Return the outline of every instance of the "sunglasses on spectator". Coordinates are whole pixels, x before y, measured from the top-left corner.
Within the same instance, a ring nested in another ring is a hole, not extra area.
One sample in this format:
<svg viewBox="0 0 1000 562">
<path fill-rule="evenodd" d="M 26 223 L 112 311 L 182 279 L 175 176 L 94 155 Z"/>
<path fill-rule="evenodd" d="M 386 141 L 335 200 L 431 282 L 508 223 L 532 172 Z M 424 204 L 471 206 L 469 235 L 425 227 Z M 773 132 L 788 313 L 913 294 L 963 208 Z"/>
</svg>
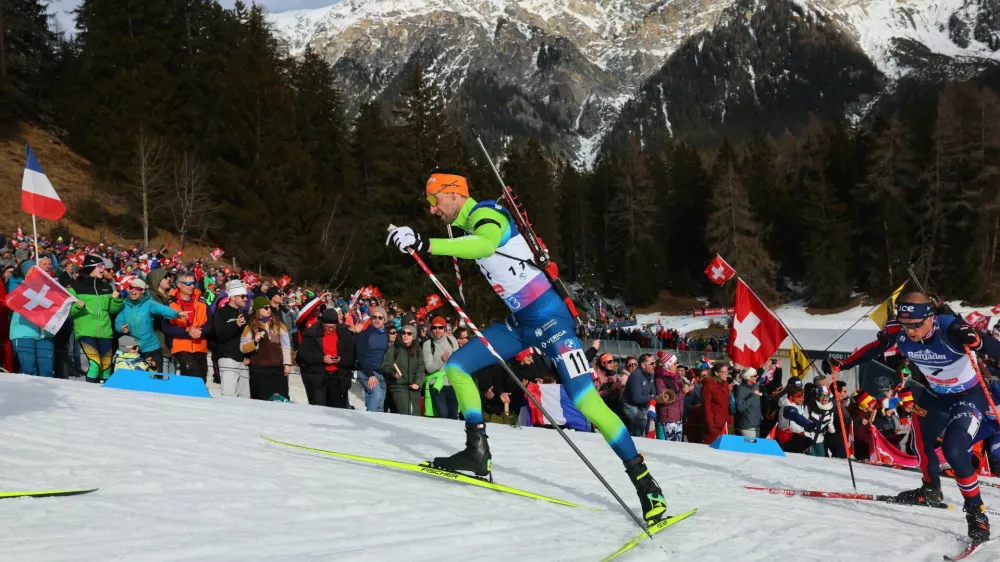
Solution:
<svg viewBox="0 0 1000 562">
<path fill-rule="evenodd" d="M 403 331 L 402 334 L 404 336 L 408 336 L 413 337 L 415 334 L 413 332 L 409 331 Z"/>
<path fill-rule="evenodd" d="M 181 282 L 179 283 L 188 286 L 192 286 L 196 283 L 193 281 L 187 281 L 183 282 Z"/>
<path fill-rule="evenodd" d="M 443 330 L 446 328 L 443 326 L 433 326 L 432 329 L 435 330 Z"/>
<path fill-rule="evenodd" d="M 628 367 L 635 367 L 639 365 L 637 362 L 630 362 L 625 365 Z"/>
<path fill-rule="evenodd" d="M 397 335 L 397 331 L 393 330 L 388 332 L 389 335 Z"/>
<path fill-rule="evenodd" d="M 374 320 L 383 320 L 384 318 L 384 316 L 380 315 L 373 315 L 372 318 Z"/>
</svg>

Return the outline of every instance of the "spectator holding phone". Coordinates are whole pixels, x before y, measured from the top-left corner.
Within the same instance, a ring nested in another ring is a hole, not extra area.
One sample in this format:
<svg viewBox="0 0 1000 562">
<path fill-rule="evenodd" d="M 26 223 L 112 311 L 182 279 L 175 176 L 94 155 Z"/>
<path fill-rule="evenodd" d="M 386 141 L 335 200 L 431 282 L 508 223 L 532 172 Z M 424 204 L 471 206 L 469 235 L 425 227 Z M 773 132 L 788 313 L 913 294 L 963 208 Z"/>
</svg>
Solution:
<svg viewBox="0 0 1000 562">
<path fill-rule="evenodd" d="M 354 335 L 348 326 L 341 322 L 342 313 L 336 308 L 327 308 L 322 313 L 320 322 L 302 330 L 302 340 L 296 357 L 301 370 L 302 379 L 310 404 L 339 408 L 349 408 L 348 393 L 352 383 L 352 370 L 355 359 L 354 352 L 355 346 Z"/>
<path fill-rule="evenodd" d="M 228 297 L 226 304 L 218 309 L 213 318 L 213 325 L 216 336 L 216 352 L 218 359 L 222 392 L 223 396 L 250 398 L 250 383 L 248 361 L 240 347 L 240 337 L 248 321 L 247 316 L 244 311 L 247 299 L 247 291 L 242 282 L 238 280 L 232 280 L 227 291 Z"/>
</svg>

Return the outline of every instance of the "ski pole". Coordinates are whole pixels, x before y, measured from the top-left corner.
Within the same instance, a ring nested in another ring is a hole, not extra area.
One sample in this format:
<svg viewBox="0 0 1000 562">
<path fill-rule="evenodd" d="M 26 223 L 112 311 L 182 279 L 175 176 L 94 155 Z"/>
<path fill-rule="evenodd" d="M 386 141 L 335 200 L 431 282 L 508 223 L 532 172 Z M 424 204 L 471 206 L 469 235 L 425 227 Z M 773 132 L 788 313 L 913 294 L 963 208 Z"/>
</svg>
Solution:
<svg viewBox="0 0 1000 562">
<path fill-rule="evenodd" d="M 507 374 L 542 413 L 545 418 L 566 442 L 588 468 L 643 531 L 652 538 L 647 526 L 639 519 L 593 465 L 573 442 L 535 396 L 531 394 L 521 381 L 513 372 L 502 357 L 493 347 L 478 328 L 445 288 L 424 261 L 411 247 L 405 249 L 431 280 L 442 294 L 465 322 L 468 327 L 494 357 Z M 388 226 L 389 231 L 396 229 L 395 225 Z"/>
<path fill-rule="evenodd" d="M 453 256 L 453 262 L 455 270 L 455 273 L 459 296 L 463 306 L 467 305 L 462 285 L 462 280 L 458 258 Z M 453 232 L 450 224 L 446 226 L 449 239 L 453 238 Z"/>
</svg>

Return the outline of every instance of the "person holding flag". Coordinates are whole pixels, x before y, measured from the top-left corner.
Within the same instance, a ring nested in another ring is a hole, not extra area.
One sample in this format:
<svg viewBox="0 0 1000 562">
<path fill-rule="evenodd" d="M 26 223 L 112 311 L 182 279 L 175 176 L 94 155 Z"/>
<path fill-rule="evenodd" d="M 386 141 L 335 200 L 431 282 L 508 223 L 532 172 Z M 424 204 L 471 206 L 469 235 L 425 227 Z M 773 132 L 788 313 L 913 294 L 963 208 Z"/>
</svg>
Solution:
<svg viewBox="0 0 1000 562">
<path fill-rule="evenodd" d="M 968 454 L 974 444 L 998 434 L 998 422 L 983 388 L 977 366 L 972 361 L 972 351 L 1000 360 L 1000 342 L 971 326 L 960 317 L 937 313 L 930 298 L 924 292 L 914 291 L 902 296 L 897 303 L 896 320 L 888 320 L 874 341 L 859 349 L 845 360 L 829 360 L 823 363 L 824 372 L 835 373 L 878 358 L 892 346 L 896 346 L 901 354 L 917 366 L 923 375 L 911 380 L 911 384 L 920 384 L 925 388 L 919 395 L 912 419 L 912 431 L 923 479 L 921 487 L 897 494 L 900 503 L 937 505 L 943 502 L 938 458 L 935 450 L 941 437 L 942 453 L 952 469 L 964 501 L 969 537 L 976 544 L 990 539 L 990 527 L 980 492 L 976 470 Z"/>
<path fill-rule="evenodd" d="M 568 305 L 536 262 L 536 258 L 510 211 L 494 201 L 478 202 L 471 197 L 467 178 L 452 170 L 436 169 L 430 173 L 425 190 L 431 214 L 468 234 L 457 238 L 427 238 L 410 227 L 393 228 L 385 243 L 406 254 L 410 251 L 475 260 L 484 276 L 512 313 L 505 321 L 487 328 L 483 334 L 503 360 L 509 360 L 527 347 L 538 347 L 553 361 L 563 386 L 576 408 L 599 429 L 608 444 L 621 460 L 640 500 L 644 519 L 648 522 L 660 521 L 666 511 L 666 501 L 658 484 L 650 473 L 622 421 L 605 405 L 592 382 L 591 367 L 575 334 L 575 318 Z M 492 459 L 488 444 L 479 391 L 471 375 L 497 361 L 483 342 L 477 339 L 469 342 L 447 358 L 444 367 L 466 423 L 466 448 L 452 456 L 435 458 L 431 465 L 445 470 L 473 472 L 482 477 L 491 473 Z"/>
<path fill-rule="evenodd" d="M 70 315 L 73 319 L 75 336 L 79 342 L 88 360 L 86 380 L 92 383 L 103 383 L 111 375 L 113 358 L 112 347 L 113 328 L 112 317 L 123 309 L 123 299 L 117 296 L 113 284 L 112 265 L 110 261 L 96 254 L 88 254 L 84 260 L 79 277 L 69 288 L 69 292 L 81 302 L 74 304 Z"/>
</svg>

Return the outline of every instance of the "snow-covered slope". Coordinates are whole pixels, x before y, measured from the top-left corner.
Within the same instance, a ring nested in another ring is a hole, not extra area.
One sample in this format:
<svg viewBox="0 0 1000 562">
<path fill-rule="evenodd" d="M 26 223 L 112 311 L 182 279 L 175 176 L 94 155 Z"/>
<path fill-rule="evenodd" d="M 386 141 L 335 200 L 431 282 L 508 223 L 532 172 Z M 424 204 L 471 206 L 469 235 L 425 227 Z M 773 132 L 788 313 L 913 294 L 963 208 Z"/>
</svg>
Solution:
<svg viewBox="0 0 1000 562">
<path fill-rule="evenodd" d="M 222 398 L 204 400 L 108 389 L 75 382 L 0 375 L 0 468 L 3 490 L 100 486 L 102 490 L 82 497 L 0 500 L 0 550 L 5 561 L 137 561 L 474 560 L 478 557 L 538 561 L 597 561 L 615 550 L 637 530 L 553 431 L 490 426 L 495 478 L 502 483 L 606 509 L 598 513 L 546 504 L 435 479 L 282 448 L 262 441 L 261 432 L 291 442 L 365 455 L 414 461 L 456 450 L 464 442 L 461 422 Z M 633 551 L 622 560 L 736 561 L 940 560 L 941 554 L 957 550 L 965 524 L 960 512 L 781 497 L 741 489 L 749 485 L 851 490 L 845 463 L 799 455 L 779 458 L 721 452 L 699 445 L 643 441 L 639 444 L 675 512 L 698 505 L 699 513 Z M 573 439 L 631 505 L 637 502 L 619 462 L 597 434 L 573 434 Z M 860 491 L 890 494 L 919 484 L 917 475 L 866 466 L 854 466 Z M 958 502 L 958 491 L 946 480 L 946 499 Z M 987 505 L 997 493 L 984 487 Z"/>
</svg>

